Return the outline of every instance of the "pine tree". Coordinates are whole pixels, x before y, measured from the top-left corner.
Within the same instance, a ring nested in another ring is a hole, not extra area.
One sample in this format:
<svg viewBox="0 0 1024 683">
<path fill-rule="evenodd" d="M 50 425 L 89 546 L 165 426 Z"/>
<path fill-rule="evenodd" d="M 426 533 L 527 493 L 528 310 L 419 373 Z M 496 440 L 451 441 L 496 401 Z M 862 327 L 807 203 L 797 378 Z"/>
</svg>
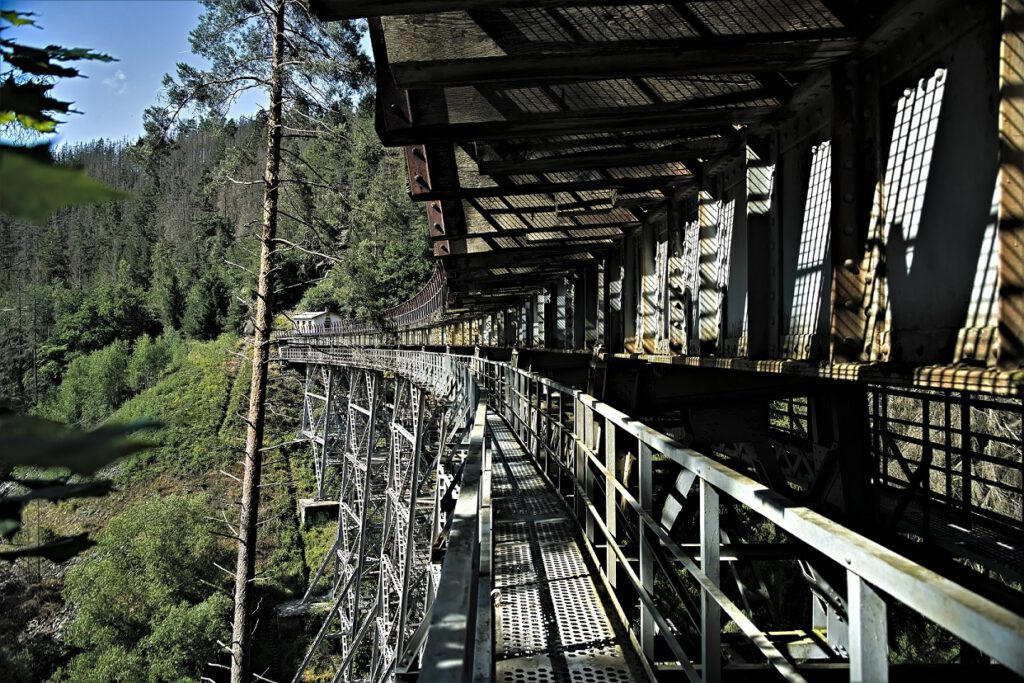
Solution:
<svg viewBox="0 0 1024 683">
<path fill-rule="evenodd" d="M 325 131 L 317 116 L 330 114 L 346 102 L 352 89 L 362 87 L 370 68 L 358 49 L 359 32 L 352 23 L 320 25 L 299 0 L 273 0 L 273 4 L 250 0 L 204 0 L 205 11 L 190 37 L 193 51 L 211 61 L 211 67 L 204 72 L 185 64 L 178 64 L 178 80 L 165 79 L 172 110 L 164 120 L 173 124 L 186 109 L 197 106 L 210 116 L 221 117 L 240 93 L 257 87 L 267 92 L 266 147 L 262 181 L 262 214 L 258 238 L 259 257 L 256 274 L 250 386 L 235 583 L 231 676 L 232 683 L 250 680 L 250 648 L 253 619 L 251 600 L 255 561 L 271 324 L 273 319 L 274 279 L 279 243 L 278 231 L 281 214 L 282 158 L 286 134 L 302 137 L 315 136 Z M 255 184 L 260 181 L 229 179 L 238 184 Z M 283 240 L 290 248 L 303 249 L 293 240 Z M 291 214 L 291 220 L 303 220 Z"/>
</svg>

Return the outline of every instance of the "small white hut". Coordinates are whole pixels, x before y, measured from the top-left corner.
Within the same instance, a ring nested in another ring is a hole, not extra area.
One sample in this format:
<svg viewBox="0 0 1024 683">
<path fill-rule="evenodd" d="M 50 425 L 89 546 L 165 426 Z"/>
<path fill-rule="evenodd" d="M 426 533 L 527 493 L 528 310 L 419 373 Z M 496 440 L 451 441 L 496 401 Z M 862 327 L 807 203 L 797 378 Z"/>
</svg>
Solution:
<svg viewBox="0 0 1024 683">
<path fill-rule="evenodd" d="M 302 334 L 317 334 L 330 333 L 340 331 L 343 319 L 339 315 L 326 311 L 315 311 L 311 312 L 301 312 L 291 316 L 295 326 L 295 330 Z"/>
</svg>

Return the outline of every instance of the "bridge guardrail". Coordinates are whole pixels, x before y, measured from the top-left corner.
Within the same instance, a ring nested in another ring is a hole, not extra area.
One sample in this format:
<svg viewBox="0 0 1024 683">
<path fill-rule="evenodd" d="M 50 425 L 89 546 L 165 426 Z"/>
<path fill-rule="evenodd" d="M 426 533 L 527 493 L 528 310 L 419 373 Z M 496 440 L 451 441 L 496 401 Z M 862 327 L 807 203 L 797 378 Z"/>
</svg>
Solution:
<svg viewBox="0 0 1024 683">
<path fill-rule="evenodd" d="M 420 679 L 427 681 L 453 680 L 485 682 L 493 679 L 491 592 L 490 456 L 486 428 L 487 405 L 481 401 L 477 408 L 470 437 L 468 454 L 438 588 L 431 611 L 431 618 L 422 660 Z"/>
<path fill-rule="evenodd" d="M 801 506 L 720 462 L 681 445 L 677 441 L 585 393 L 501 362 L 474 357 L 471 363 L 483 391 L 489 392 L 515 433 L 557 489 L 572 494 L 574 511 L 611 595 L 624 578 L 640 598 L 638 648 L 649 666 L 654 662 L 654 637 L 661 637 L 690 681 L 718 681 L 721 675 L 721 618 L 724 611 L 777 671 L 789 680 L 804 680 L 793 664 L 721 589 L 721 534 L 719 526 L 719 501 L 726 496 L 837 563 L 846 573 L 847 599 L 823 589 L 821 597 L 833 603 L 849 625 L 850 680 L 888 680 L 888 654 L 885 593 L 958 636 L 1016 673 L 1024 675 L 1024 618 L 816 512 Z M 671 461 L 682 468 L 679 480 L 699 495 L 699 560 L 672 538 L 653 507 L 653 464 L 655 459 Z M 682 602 L 684 589 L 677 577 L 682 568 L 701 585 L 700 614 L 694 615 L 701 638 L 701 673 L 696 668 L 658 605 L 654 589 L 656 571 Z M 633 516 L 634 528 L 640 529 L 639 571 L 634 570 L 622 537 L 625 513 Z M 623 447 L 637 457 L 638 482 L 633 486 L 619 474 L 616 457 Z"/>
</svg>

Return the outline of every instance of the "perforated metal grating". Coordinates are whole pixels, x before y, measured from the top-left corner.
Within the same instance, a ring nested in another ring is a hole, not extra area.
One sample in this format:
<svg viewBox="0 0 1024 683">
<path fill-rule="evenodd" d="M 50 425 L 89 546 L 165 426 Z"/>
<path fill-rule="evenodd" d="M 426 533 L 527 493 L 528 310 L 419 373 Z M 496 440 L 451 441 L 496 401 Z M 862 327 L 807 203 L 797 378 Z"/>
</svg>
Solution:
<svg viewBox="0 0 1024 683">
<path fill-rule="evenodd" d="M 500 592 L 495 612 L 495 659 L 497 680 L 504 683 L 566 683 L 573 681 L 588 683 L 622 683 L 637 680 L 630 655 L 621 648 L 624 635 L 609 618 L 606 603 L 577 541 L 573 521 L 501 418 L 491 415 L 488 423 L 497 443 L 492 470 L 494 555 L 493 578 L 495 589 Z"/>
</svg>

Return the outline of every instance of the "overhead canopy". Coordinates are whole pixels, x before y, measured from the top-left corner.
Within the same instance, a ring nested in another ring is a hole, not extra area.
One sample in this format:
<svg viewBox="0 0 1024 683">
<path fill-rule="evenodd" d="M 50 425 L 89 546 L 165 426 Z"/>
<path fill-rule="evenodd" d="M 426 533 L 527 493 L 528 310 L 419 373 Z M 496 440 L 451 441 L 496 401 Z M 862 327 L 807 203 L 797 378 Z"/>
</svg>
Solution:
<svg viewBox="0 0 1024 683">
<path fill-rule="evenodd" d="M 646 212 L 674 194 L 696 186 L 707 169 L 745 152 L 748 138 L 780 117 L 787 106 L 821 93 L 822 73 L 839 60 L 867 52 L 948 2 L 923 0 L 894 3 L 881 0 L 711 0 L 644 3 L 597 0 L 313 0 L 314 11 L 324 20 L 367 17 L 378 74 L 377 128 L 385 144 L 406 146 L 411 196 L 426 203 L 436 255 L 444 260 L 456 305 L 499 306 L 598 259 L 641 222 Z"/>
</svg>

